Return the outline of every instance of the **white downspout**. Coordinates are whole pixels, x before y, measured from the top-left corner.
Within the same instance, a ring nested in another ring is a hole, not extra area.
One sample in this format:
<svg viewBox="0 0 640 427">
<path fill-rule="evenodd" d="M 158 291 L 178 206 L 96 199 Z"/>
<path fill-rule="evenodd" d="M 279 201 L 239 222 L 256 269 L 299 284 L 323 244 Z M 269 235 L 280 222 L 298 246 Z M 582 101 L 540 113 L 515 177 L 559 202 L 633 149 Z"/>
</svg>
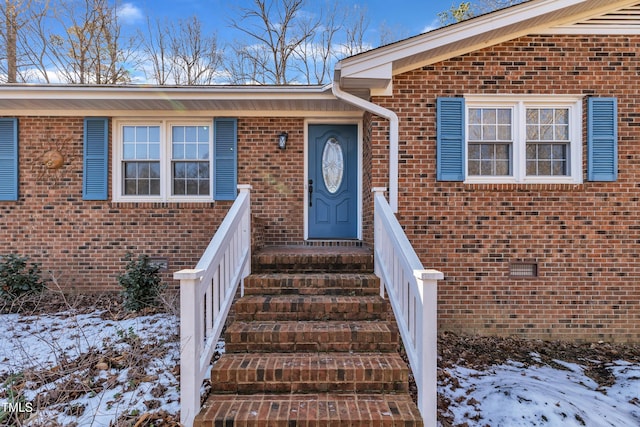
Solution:
<svg viewBox="0 0 640 427">
<path fill-rule="evenodd" d="M 346 102 L 371 113 L 389 120 L 390 129 L 389 140 L 389 203 L 391 208 L 394 213 L 398 213 L 398 157 L 399 121 L 396 113 L 390 110 L 346 92 L 340 88 L 338 80 L 334 79 L 332 86 L 332 92 L 338 98 Z"/>
</svg>

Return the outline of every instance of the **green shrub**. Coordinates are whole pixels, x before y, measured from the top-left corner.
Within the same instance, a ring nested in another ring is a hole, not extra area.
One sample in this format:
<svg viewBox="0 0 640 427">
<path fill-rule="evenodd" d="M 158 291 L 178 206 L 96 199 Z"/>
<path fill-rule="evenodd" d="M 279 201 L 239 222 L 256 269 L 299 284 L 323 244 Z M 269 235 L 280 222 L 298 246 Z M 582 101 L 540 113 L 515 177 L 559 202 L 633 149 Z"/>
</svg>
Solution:
<svg viewBox="0 0 640 427">
<path fill-rule="evenodd" d="M 157 264 L 151 263 L 148 256 L 140 255 L 136 260 L 131 253 L 127 253 L 126 258 L 127 262 L 126 271 L 123 275 L 118 276 L 118 282 L 123 289 L 124 305 L 125 309 L 132 311 L 137 311 L 146 307 L 157 307 L 159 304 L 159 297 L 164 288 L 159 273 L 160 268 Z"/>
<path fill-rule="evenodd" d="M 13 301 L 23 295 L 42 292 L 45 288 L 45 283 L 42 279 L 40 267 L 36 262 L 29 265 L 29 257 L 23 257 L 16 254 L 0 255 L 0 298 L 4 300 Z"/>
</svg>

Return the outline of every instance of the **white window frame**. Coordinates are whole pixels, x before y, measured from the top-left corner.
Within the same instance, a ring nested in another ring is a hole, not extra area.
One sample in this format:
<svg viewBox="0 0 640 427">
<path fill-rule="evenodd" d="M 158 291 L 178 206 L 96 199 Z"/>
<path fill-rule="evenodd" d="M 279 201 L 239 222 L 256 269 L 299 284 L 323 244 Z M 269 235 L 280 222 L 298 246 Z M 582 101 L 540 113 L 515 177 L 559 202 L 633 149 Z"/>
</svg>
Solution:
<svg viewBox="0 0 640 427">
<path fill-rule="evenodd" d="M 470 184 L 479 183 L 485 184 L 500 183 L 579 184 L 583 182 L 582 161 L 583 144 L 582 139 L 582 96 L 550 95 L 533 96 L 529 95 L 465 95 L 465 104 L 465 182 Z M 469 139 L 468 130 L 468 111 L 472 108 L 507 108 L 512 109 L 512 131 L 513 137 L 511 175 L 507 176 L 470 176 L 468 166 Z M 526 176 L 526 111 L 528 107 L 535 108 L 567 108 L 569 112 L 569 151 L 568 155 L 569 167 L 569 174 L 565 176 Z"/>
<path fill-rule="evenodd" d="M 165 119 L 153 118 L 141 119 L 115 119 L 113 124 L 112 133 L 113 137 L 112 184 L 113 202 L 212 202 L 214 188 L 213 183 L 214 171 L 213 152 L 214 148 L 213 141 L 213 118 L 204 120 L 184 119 Z M 172 195 L 172 151 L 171 126 L 207 126 L 209 130 L 209 159 L 210 170 L 209 177 L 209 195 Z M 123 138 L 123 127 L 128 126 L 156 126 L 160 126 L 160 195 L 125 195 L 123 182 L 124 176 L 123 165 L 124 161 L 123 156 L 124 147 Z"/>
</svg>

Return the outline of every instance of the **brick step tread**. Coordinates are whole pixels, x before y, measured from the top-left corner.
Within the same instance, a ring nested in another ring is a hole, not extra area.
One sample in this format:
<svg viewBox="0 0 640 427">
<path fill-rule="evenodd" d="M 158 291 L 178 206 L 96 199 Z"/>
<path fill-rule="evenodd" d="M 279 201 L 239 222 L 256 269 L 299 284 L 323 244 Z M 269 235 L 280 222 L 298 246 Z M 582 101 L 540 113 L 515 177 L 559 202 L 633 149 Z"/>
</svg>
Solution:
<svg viewBox="0 0 640 427">
<path fill-rule="evenodd" d="M 374 426 L 397 427 L 423 427 L 423 422 L 418 410 L 408 394 L 361 394 L 349 393 L 343 394 L 321 393 L 319 394 L 293 394 L 279 395 L 267 394 L 245 395 L 211 395 L 207 400 L 201 412 L 196 418 L 194 426 L 203 427 L 225 426 L 244 427 L 262 426 L 283 427 L 297 426 L 322 427 L 369 427 Z"/>
<path fill-rule="evenodd" d="M 241 298 L 235 304 L 236 320 L 373 320 L 385 318 L 388 308 L 388 302 L 378 296 L 344 296 L 322 295 L 253 295 Z"/>
<path fill-rule="evenodd" d="M 272 272 L 294 271 L 299 272 L 310 272 L 321 271 L 328 272 L 373 272 L 373 258 L 372 251 L 368 248 L 342 248 L 292 247 L 268 247 L 260 250 L 252 257 L 253 271 Z"/>
<path fill-rule="evenodd" d="M 305 274 L 285 273 L 263 273 L 261 274 L 252 274 L 245 279 L 245 295 L 262 294 L 311 295 L 323 294 L 328 295 L 376 295 L 380 293 L 380 279 L 372 273 L 309 273 Z"/>
<path fill-rule="evenodd" d="M 211 374 L 212 393 L 248 393 L 265 392 L 269 393 L 322 392 L 408 392 L 408 367 L 398 353 L 300 353 L 294 354 L 272 353 L 260 354 L 224 354 L 213 367 Z"/>
<path fill-rule="evenodd" d="M 335 351 L 356 351 L 360 352 L 379 351 L 391 352 L 397 350 L 399 335 L 397 328 L 388 322 L 384 321 L 254 321 L 250 322 L 236 321 L 227 328 L 225 335 L 225 343 L 226 351 L 231 353 L 238 352 L 312 352 Z"/>
</svg>

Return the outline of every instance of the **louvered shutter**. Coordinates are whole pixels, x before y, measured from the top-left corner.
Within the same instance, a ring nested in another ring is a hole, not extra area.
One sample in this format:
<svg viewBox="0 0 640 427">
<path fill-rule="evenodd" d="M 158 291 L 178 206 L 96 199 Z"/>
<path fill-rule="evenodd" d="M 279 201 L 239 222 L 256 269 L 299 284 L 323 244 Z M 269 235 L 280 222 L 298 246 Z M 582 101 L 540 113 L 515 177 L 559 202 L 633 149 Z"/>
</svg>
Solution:
<svg viewBox="0 0 640 427">
<path fill-rule="evenodd" d="M 437 103 L 437 125 L 437 180 L 442 181 L 464 181 L 465 177 L 465 130 L 464 116 L 465 103 L 463 98 L 438 98 Z"/>
<path fill-rule="evenodd" d="M 19 180 L 18 169 L 18 121 L 14 118 L 0 118 L 0 201 L 18 201 L 18 184 Z"/>
<path fill-rule="evenodd" d="M 108 118 L 85 118 L 84 122 L 83 177 L 83 200 L 107 200 L 108 194 Z"/>
<path fill-rule="evenodd" d="M 617 181 L 618 160 L 617 137 L 617 98 L 588 98 L 588 130 L 587 134 L 588 154 L 588 181 Z"/>
<path fill-rule="evenodd" d="M 214 124 L 214 200 L 235 200 L 237 193 L 237 119 L 233 118 L 216 118 Z"/>
</svg>

